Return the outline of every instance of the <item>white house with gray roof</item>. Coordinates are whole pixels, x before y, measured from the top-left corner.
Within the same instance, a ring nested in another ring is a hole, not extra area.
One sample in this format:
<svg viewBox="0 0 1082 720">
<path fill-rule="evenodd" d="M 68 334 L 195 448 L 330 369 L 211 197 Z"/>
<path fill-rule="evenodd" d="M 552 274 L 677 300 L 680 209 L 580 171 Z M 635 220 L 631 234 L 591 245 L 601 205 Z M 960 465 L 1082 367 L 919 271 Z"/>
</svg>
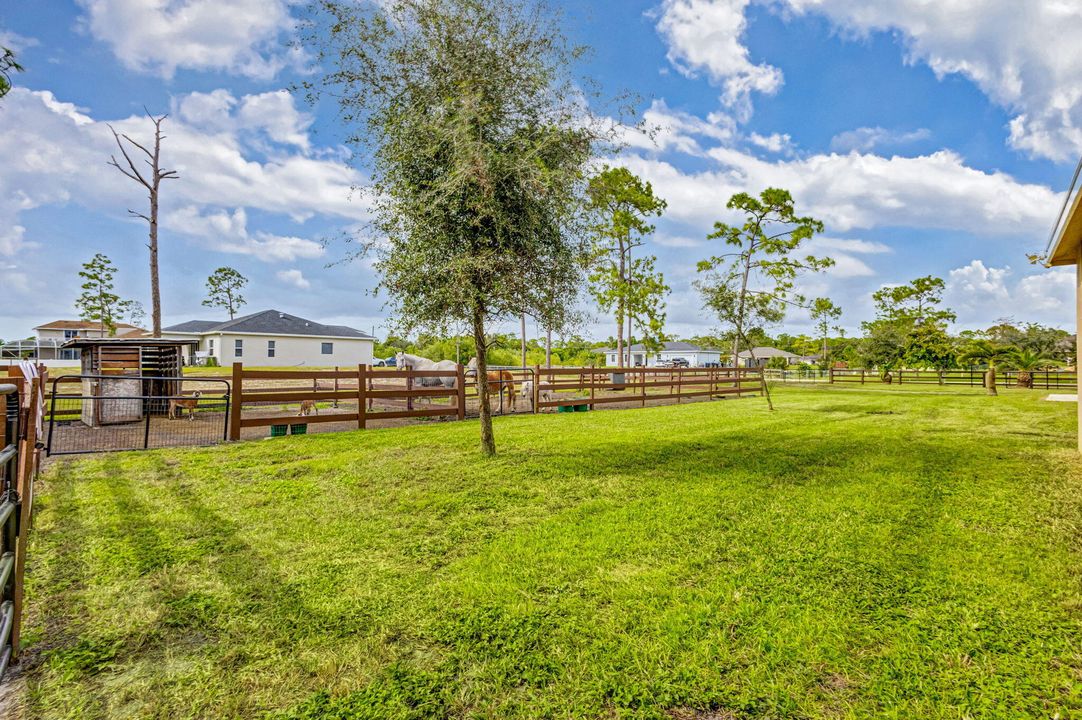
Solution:
<svg viewBox="0 0 1082 720">
<path fill-rule="evenodd" d="M 163 328 L 162 336 L 167 338 L 200 340 L 193 360 L 201 363 L 212 357 L 223 367 L 238 361 L 250 366 L 354 367 L 359 364 L 371 364 L 373 360 L 375 337 L 347 326 L 327 325 L 275 310 L 267 310 L 226 321 L 193 320 Z"/>
<path fill-rule="evenodd" d="M 657 352 L 650 352 L 643 344 L 635 344 L 629 347 L 625 345 L 623 363 L 617 361 L 617 348 L 604 348 L 597 351 L 604 355 L 607 367 L 632 367 L 641 366 L 654 367 L 680 359 L 687 360 L 689 367 L 717 366 L 721 361 L 722 351 L 703 347 L 682 341 L 662 342 L 662 349 Z"/>
</svg>

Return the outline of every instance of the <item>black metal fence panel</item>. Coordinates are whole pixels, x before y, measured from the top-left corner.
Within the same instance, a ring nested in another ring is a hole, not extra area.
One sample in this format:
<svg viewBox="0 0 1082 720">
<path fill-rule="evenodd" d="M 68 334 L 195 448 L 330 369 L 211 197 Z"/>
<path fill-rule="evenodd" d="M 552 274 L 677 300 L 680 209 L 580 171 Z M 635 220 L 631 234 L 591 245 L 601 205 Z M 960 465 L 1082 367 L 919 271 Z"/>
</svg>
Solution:
<svg viewBox="0 0 1082 720">
<path fill-rule="evenodd" d="M 15 618 L 16 579 L 15 564 L 16 549 L 20 530 L 18 526 L 20 502 L 17 487 L 18 469 L 20 460 L 18 451 L 20 432 L 20 403 L 18 391 L 14 385 L 2 384 L 0 388 L 0 406 L 3 410 L 3 437 L 0 441 L 0 677 L 4 674 L 13 655 L 12 634 Z"/>
<path fill-rule="evenodd" d="M 114 375 L 66 375 L 53 380 L 47 411 L 49 423 L 47 449 L 48 455 L 55 455 L 207 445 L 227 440 L 230 399 L 229 383 L 219 379 Z"/>
</svg>

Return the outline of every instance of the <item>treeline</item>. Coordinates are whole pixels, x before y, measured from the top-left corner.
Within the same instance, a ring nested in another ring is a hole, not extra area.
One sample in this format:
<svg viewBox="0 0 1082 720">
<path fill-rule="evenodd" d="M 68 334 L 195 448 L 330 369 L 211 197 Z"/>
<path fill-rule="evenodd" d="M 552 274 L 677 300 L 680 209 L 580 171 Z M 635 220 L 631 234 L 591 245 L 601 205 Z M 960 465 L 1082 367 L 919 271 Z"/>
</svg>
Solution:
<svg viewBox="0 0 1082 720">
<path fill-rule="evenodd" d="M 873 294 L 877 319 L 862 324 L 862 336 L 850 339 L 837 332 L 814 338 L 804 335 L 780 334 L 772 339 L 760 330 L 753 331 L 755 344 L 769 345 L 801 355 L 817 357 L 819 366 L 825 368 L 841 361 L 851 366 L 888 372 L 897 368 L 940 370 L 963 368 L 992 368 L 999 365 L 1023 371 L 1030 371 L 1075 365 L 1076 337 L 1064 330 L 1035 323 L 1019 323 L 1006 319 L 984 330 L 949 334 L 948 325 L 957 319 L 956 313 L 941 304 L 945 283 L 941 278 L 926 276 L 897 287 L 884 288 Z"/>
<path fill-rule="evenodd" d="M 451 360 L 467 365 L 475 354 L 473 337 L 465 335 L 449 336 L 422 335 L 412 339 L 389 335 L 386 340 L 375 345 L 375 358 L 386 359 L 401 351 L 434 360 Z M 577 366 L 582 367 L 603 361 L 602 355 L 593 351 L 597 344 L 579 336 L 573 335 L 566 338 L 552 339 L 551 350 L 551 364 L 559 366 Z M 487 355 L 487 362 L 494 365 L 521 367 L 521 338 L 513 334 L 497 334 L 490 337 Z M 526 339 L 526 366 L 547 366 L 549 358 L 546 348 L 546 340 L 542 339 Z"/>
</svg>

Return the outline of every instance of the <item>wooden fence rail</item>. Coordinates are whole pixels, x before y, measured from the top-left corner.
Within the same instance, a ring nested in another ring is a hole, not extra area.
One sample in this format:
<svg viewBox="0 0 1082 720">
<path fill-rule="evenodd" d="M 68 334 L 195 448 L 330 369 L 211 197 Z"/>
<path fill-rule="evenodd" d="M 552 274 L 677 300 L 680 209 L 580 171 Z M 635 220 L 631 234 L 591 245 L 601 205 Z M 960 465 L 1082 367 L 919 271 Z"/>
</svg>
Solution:
<svg viewBox="0 0 1082 720">
<path fill-rule="evenodd" d="M 43 393 L 48 374 L 45 367 L 26 364 L 8 367 L 8 377 L 0 377 L 0 406 L 4 411 L 4 429 L 0 444 L 0 479 L 2 483 L 0 502 L 0 524 L 3 528 L 0 552 L 0 676 L 4 673 L 9 663 L 18 660 L 23 614 L 23 594 L 27 547 L 32 521 L 34 482 L 39 471 L 41 451 L 38 446 L 43 422 Z"/>
<path fill-rule="evenodd" d="M 868 383 L 941 385 L 983 387 L 985 370 L 893 370 L 887 373 L 872 370 L 856 369 L 831 369 L 829 376 L 829 383 Z M 1072 371 L 1034 371 L 1030 373 L 1033 389 L 1077 389 L 1077 373 Z M 1018 386 L 1018 370 L 997 370 L 997 387 L 1009 388 Z"/>
<path fill-rule="evenodd" d="M 230 377 L 232 401 L 230 408 L 229 439 L 240 440 L 242 429 L 296 423 L 354 423 L 363 430 L 372 421 L 412 418 L 445 417 L 459 420 L 466 419 L 468 403 L 477 401 L 477 383 L 460 364 L 454 370 L 403 370 L 360 365 L 354 370 L 246 370 L 241 363 L 235 363 Z M 504 394 L 513 408 L 512 392 L 519 401 L 529 400 L 528 411 L 536 413 L 544 409 L 624 403 L 643 405 L 656 400 L 712 399 L 763 392 L 763 375 L 760 369 L 718 368 L 534 368 L 494 368 L 491 381 L 494 405 L 506 412 Z M 305 415 L 304 420 L 260 412 L 260 408 L 310 402 L 315 407 L 330 405 L 336 411 Z M 275 381 L 312 381 L 292 386 L 254 386 L 252 381 Z M 339 402 L 350 406 L 339 410 Z"/>
</svg>

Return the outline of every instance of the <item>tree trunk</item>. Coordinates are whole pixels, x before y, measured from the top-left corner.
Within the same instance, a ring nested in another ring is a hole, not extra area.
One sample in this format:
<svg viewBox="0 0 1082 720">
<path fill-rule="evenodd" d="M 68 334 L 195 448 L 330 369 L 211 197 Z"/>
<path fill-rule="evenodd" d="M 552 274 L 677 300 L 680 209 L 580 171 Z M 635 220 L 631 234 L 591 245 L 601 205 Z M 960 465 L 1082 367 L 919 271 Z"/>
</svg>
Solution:
<svg viewBox="0 0 1082 720">
<path fill-rule="evenodd" d="M 149 241 L 152 315 L 152 334 L 154 338 L 161 338 L 161 310 L 158 253 L 158 225 L 159 191 L 161 177 L 160 164 L 160 146 L 161 142 L 160 121 L 156 121 L 155 126 L 155 138 L 152 169 L 153 173 L 150 191 Z"/>
<path fill-rule="evenodd" d="M 479 412 L 481 440 L 480 445 L 481 452 L 487 456 L 495 456 L 496 450 L 493 430 L 489 388 L 487 368 L 487 346 L 485 332 L 485 309 L 479 305 L 475 305 L 472 314 L 472 327 L 474 339 L 475 353 L 477 360 L 477 374 L 476 379 L 480 408 Z"/>
<path fill-rule="evenodd" d="M 632 251 L 630 230 L 628 230 L 626 236 L 626 250 L 627 256 L 625 297 L 630 299 L 631 297 L 633 266 L 631 251 Z M 633 339 L 632 335 L 633 327 L 633 309 L 625 304 L 625 311 L 627 322 L 628 367 L 634 367 L 633 349 Z"/>
<path fill-rule="evenodd" d="M 996 370 L 994 366 L 989 366 L 989 367 L 985 375 L 985 385 L 988 395 L 994 396 L 998 395 L 997 386 Z"/>
<path fill-rule="evenodd" d="M 150 195 L 150 228 L 149 237 L 152 320 L 152 334 L 154 338 L 161 338 L 161 311 L 158 254 L 158 193 L 156 184 Z M 155 156 L 157 158 L 157 148 L 158 142 L 156 139 Z"/>
<path fill-rule="evenodd" d="M 520 317 L 521 325 L 521 360 L 520 367 L 525 368 L 527 365 L 527 341 L 526 314 L 524 313 Z"/>
<path fill-rule="evenodd" d="M 1031 372 L 1026 370 L 1018 370 L 1016 382 L 1018 388 L 1033 389 L 1033 377 Z"/>
<path fill-rule="evenodd" d="M 625 300 L 622 288 L 621 292 L 617 300 L 617 367 L 624 367 L 624 348 L 623 337 L 625 313 Z M 625 275 L 625 251 L 621 241 L 619 248 L 619 282 L 623 284 Z"/>
<path fill-rule="evenodd" d="M 765 365 L 759 370 L 763 373 L 762 380 L 762 388 L 770 411 L 774 410 L 770 389 L 765 376 Z M 745 338 L 745 342 L 749 345 L 749 354 L 752 366 L 757 366 L 758 364 L 757 360 L 754 355 L 754 351 L 751 346 L 749 341 Z"/>
<path fill-rule="evenodd" d="M 552 365 L 552 330 L 548 329 L 546 332 L 546 367 L 551 369 Z"/>
</svg>

